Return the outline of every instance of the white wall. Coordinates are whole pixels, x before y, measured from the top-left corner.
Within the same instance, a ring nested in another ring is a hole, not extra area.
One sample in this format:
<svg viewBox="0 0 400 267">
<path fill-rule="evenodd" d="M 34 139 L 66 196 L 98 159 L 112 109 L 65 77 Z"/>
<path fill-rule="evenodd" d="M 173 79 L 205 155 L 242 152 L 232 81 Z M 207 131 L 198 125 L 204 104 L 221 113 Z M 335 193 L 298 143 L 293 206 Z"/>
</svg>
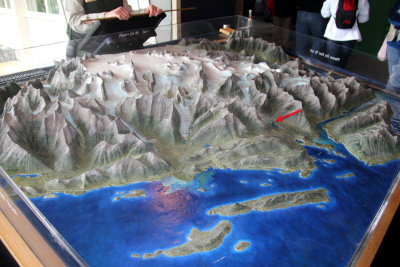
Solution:
<svg viewBox="0 0 400 267">
<path fill-rule="evenodd" d="M 0 44 L 15 49 L 19 49 L 63 41 L 69 40 L 66 34 L 66 22 L 63 13 L 59 14 L 49 14 L 38 12 L 31 12 L 27 11 L 25 0 L 11 0 L 11 9 L 0 9 Z"/>
<path fill-rule="evenodd" d="M 29 35 L 29 43 L 31 47 L 36 46 L 64 41 L 68 41 L 68 37 L 66 33 L 67 24 L 63 15 L 46 14 L 42 14 L 35 12 L 37 13 L 28 13 L 25 17 L 27 22 L 27 26 Z"/>
<path fill-rule="evenodd" d="M 17 21 L 15 16 L 14 13 L 9 10 L 0 8 L 0 44 L 4 46 L 11 47 L 19 46 L 21 42 Z"/>
<path fill-rule="evenodd" d="M 158 33 L 157 34 L 156 38 L 158 42 L 159 42 L 163 40 L 168 40 L 171 38 L 172 34 L 172 14 L 171 12 L 167 12 L 167 17 L 161 22 L 159 26 L 160 30 L 156 32 Z M 169 1 L 161 0 L 151 0 L 151 3 L 164 10 L 168 10 L 172 9 L 172 1 L 175 1 L 173 0 Z"/>
</svg>

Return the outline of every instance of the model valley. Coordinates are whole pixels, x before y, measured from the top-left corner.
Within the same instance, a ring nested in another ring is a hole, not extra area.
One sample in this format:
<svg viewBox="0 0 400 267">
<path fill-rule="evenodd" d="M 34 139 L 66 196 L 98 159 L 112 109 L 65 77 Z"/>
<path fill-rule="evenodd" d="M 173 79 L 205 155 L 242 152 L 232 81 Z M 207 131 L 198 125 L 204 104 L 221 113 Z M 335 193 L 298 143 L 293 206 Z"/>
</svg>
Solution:
<svg viewBox="0 0 400 267">
<path fill-rule="evenodd" d="M 168 177 L 182 181 L 192 181 L 195 175 L 210 169 L 263 170 L 279 169 L 286 173 L 299 171 L 302 179 L 306 179 L 316 169 L 315 158 L 307 153 L 305 146 L 319 147 L 328 151 L 333 147 L 316 141 L 319 137 L 318 123 L 336 118 L 325 126 L 330 138 L 343 145 L 358 159 L 372 166 L 400 158 L 400 137 L 390 130 L 391 108 L 385 100 L 376 101 L 374 92 L 352 77 L 337 79 L 308 70 L 298 61 L 290 60 L 281 48 L 260 39 L 232 37 L 225 45 L 205 40 L 183 40 L 180 44 L 111 55 L 90 56 L 63 61 L 52 70 L 45 82 L 30 82 L 19 91 L 9 87 L 2 90 L 15 91 L 5 103 L 0 119 L 0 165 L 9 175 L 40 174 L 35 180 L 16 176 L 12 178 L 30 198 L 60 192 L 78 195 L 97 188 L 163 180 Z M 322 203 L 331 201 L 325 188 L 313 188 L 297 192 L 284 192 L 216 207 L 208 211 L 208 215 L 229 217 L 256 211 L 262 212 L 310 203 Z M 180 246 L 132 257 L 179 256 L 215 249 L 232 230 L 229 220 L 223 220 L 214 228 L 207 232 L 193 228 L 188 242 Z M 126 198 L 146 196 L 146 192 L 130 192 Z M 242 240 L 237 246 L 237 250 L 243 250 L 252 245 Z M 296 111 L 298 112 L 281 120 L 276 119 Z"/>
</svg>

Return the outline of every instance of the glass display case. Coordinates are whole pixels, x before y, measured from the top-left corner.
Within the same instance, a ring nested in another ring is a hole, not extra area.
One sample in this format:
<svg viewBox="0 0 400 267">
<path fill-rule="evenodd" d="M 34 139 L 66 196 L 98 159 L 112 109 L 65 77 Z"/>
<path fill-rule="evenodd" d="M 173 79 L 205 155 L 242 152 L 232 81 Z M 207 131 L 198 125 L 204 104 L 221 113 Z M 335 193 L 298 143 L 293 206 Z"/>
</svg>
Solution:
<svg viewBox="0 0 400 267">
<path fill-rule="evenodd" d="M 8 66 L 0 65 L 0 218 L 2 239 L 20 262 L 26 260 L 47 266 L 98 266 L 121 265 L 177 266 L 222 264 L 236 266 L 245 264 L 273 266 L 314 265 L 350 266 L 369 264 L 400 201 L 400 165 L 399 92 L 387 85 L 388 75 L 387 66 L 371 55 L 353 49 L 347 64 L 337 65 L 341 58 L 332 58 L 326 51 L 326 42 L 241 16 L 235 16 L 150 28 L 143 28 L 86 38 L 72 43 L 58 43 L 14 51 Z M 296 51 L 296 39 L 305 42 L 305 51 Z M 71 49 L 78 58 L 66 58 Z M 19 239 L 22 245 L 12 245 Z"/>
</svg>

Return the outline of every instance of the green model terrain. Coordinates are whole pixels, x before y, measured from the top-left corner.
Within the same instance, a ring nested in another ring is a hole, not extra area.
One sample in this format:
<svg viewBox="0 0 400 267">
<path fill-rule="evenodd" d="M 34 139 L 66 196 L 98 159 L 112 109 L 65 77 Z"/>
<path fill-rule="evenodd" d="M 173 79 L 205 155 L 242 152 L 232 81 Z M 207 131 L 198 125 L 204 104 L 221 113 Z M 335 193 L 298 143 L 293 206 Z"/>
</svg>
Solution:
<svg viewBox="0 0 400 267">
<path fill-rule="evenodd" d="M 306 178 L 315 167 L 313 157 L 309 156 L 303 145 L 330 147 L 313 142 L 320 135 L 315 126 L 318 122 L 332 118 L 375 97 L 373 91 L 365 87 L 354 78 L 335 79 L 329 76 L 320 76 L 299 66 L 299 61 L 290 61 L 280 48 L 259 39 L 233 37 L 224 45 L 204 40 L 186 40 L 179 45 L 155 48 L 116 55 L 106 55 L 62 61 L 50 73 L 45 83 L 36 82 L 28 84 L 7 100 L 0 118 L 0 165 L 10 174 L 41 174 L 32 180 L 16 176 L 13 180 L 31 197 L 62 191 L 68 193 L 79 194 L 95 188 L 158 180 L 171 176 L 183 180 L 192 180 L 194 175 L 210 168 L 255 169 L 279 168 L 285 171 L 299 171 Z M 350 117 L 337 120 L 328 125 L 329 132 L 334 139 L 345 144 L 354 155 L 371 164 L 389 160 L 399 156 L 399 138 L 390 131 L 390 107 L 384 100 L 353 113 Z M 297 113 L 278 122 L 276 118 L 297 111 Z"/>
</svg>

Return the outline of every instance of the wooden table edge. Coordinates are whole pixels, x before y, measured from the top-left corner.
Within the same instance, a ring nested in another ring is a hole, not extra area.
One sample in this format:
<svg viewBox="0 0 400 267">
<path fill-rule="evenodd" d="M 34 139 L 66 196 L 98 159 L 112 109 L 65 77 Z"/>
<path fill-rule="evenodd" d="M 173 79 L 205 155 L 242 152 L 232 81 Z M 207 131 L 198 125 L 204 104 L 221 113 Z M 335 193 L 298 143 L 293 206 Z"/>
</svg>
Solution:
<svg viewBox="0 0 400 267">
<path fill-rule="evenodd" d="M 16 260 L 21 266 L 65 266 L 62 260 L 52 248 L 42 235 L 39 233 L 26 216 L 12 200 L 2 188 L 0 188 L 0 235 L 2 241 Z M 25 256 L 28 260 L 26 265 L 25 263 Z M 31 252 L 34 256 L 32 258 Z"/>
<path fill-rule="evenodd" d="M 20 266 L 43 266 L 40 261 L 35 255 L 30 248 L 23 239 L 18 233 L 5 216 L 3 212 L 0 209 L 0 239 L 9 252 Z"/>
<path fill-rule="evenodd" d="M 357 267 L 370 266 L 381 244 L 384 237 L 395 214 L 400 204 L 400 183 L 398 183 L 392 195 L 389 200 L 387 205 L 372 234 L 361 254 L 359 259 L 356 264 Z"/>
</svg>

